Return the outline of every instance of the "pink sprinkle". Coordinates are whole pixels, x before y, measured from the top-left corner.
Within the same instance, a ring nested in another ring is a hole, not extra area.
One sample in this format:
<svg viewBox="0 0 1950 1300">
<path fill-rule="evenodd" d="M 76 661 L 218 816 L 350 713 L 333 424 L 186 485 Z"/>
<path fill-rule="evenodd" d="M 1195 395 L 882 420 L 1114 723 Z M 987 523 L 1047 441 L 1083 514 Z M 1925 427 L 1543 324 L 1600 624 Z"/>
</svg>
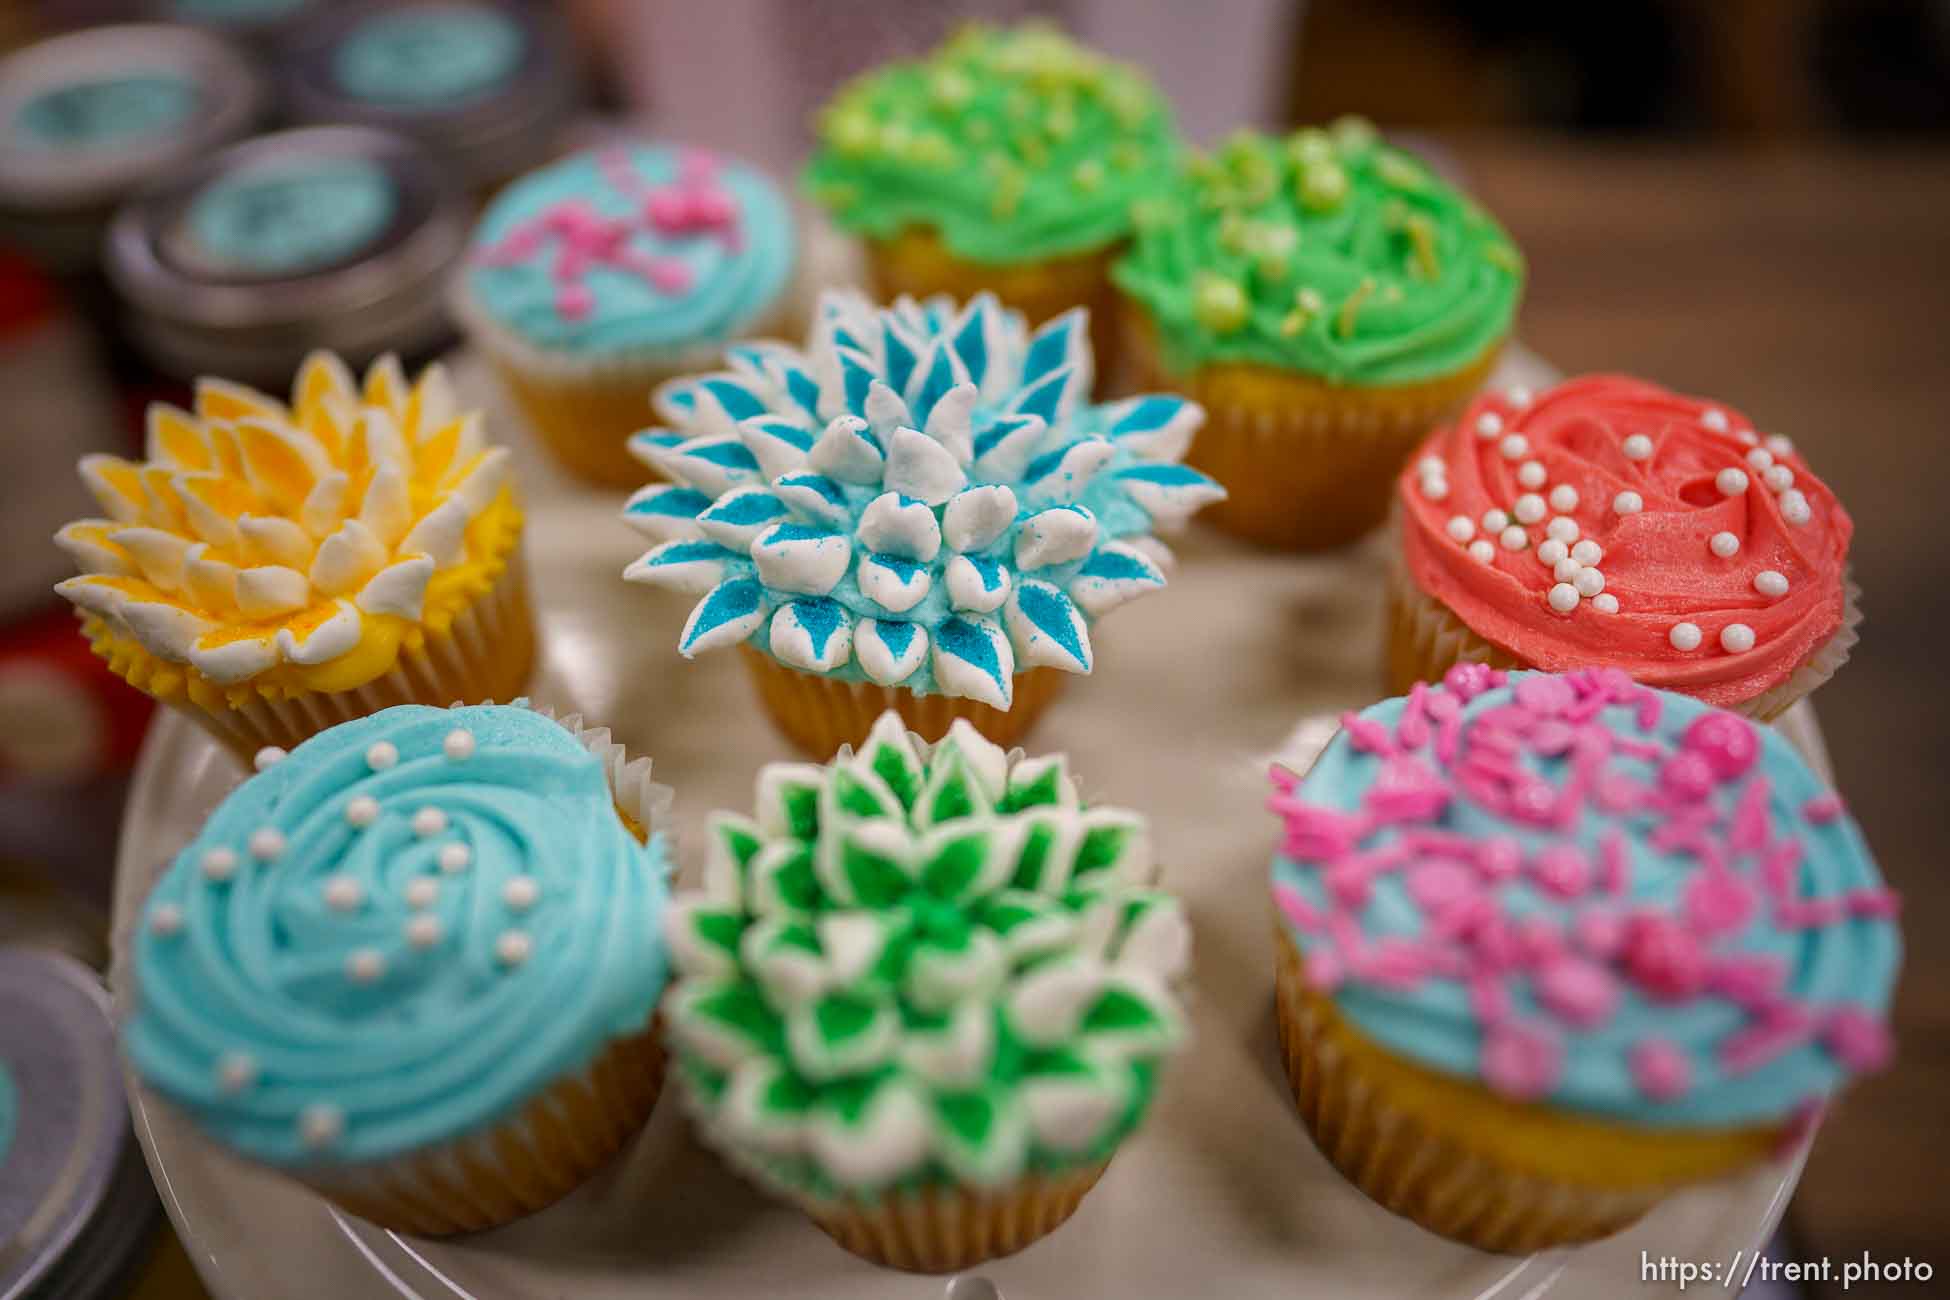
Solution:
<svg viewBox="0 0 1950 1300">
<path fill-rule="evenodd" d="M 1616 815 L 1633 811 L 1641 802 L 1644 792 L 1640 784 L 1623 775 L 1607 774 L 1596 783 L 1594 793 L 1599 811 Z"/>
<path fill-rule="evenodd" d="M 1418 946 L 1414 941 L 1398 937 L 1388 937 L 1377 940 L 1363 956 L 1357 973 L 1364 981 L 1385 988 L 1401 991 L 1413 990 L 1422 983 L 1426 971 Z"/>
<path fill-rule="evenodd" d="M 1420 906 L 1430 912 L 1439 911 L 1463 899 L 1477 894 L 1478 888 L 1474 875 L 1465 868 L 1451 862 L 1433 862 L 1414 868 L 1406 877 L 1405 886 L 1410 897 Z"/>
<path fill-rule="evenodd" d="M 1629 847 L 1621 833 L 1614 828 L 1606 832 L 1600 839 L 1599 848 L 1601 860 L 1603 884 L 1606 891 L 1615 896 L 1624 895 L 1631 887 L 1631 868 Z"/>
<path fill-rule="evenodd" d="M 1775 922 L 1781 929 L 1796 930 L 1819 928 L 1833 925 L 1844 919 L 1848 913 L 1848 904 L 1845 896 L 1829 896 L 1815 899 L 1792 900 L 1777 904 L 1775 910 Z"/>
<path fill-rule="evenodd" d="M 1887 920 L 1895 920 L 1901 912 L 1901 897 L 1896 892 L 1886 889 L 1862 889 L 1849 892 L 1846 896 L 1848 914 L 1852 917 Z"/>
<path fill-rule="evenodd" d="M 1518 704 L 1545 718 L 1560 715 L 1571 706 L 1575 698 L 1572 685 L 1562 678 L 1543 674 L 1535 674 L 1524 677 L 1513 690 L 1514 697 Z"/>
<path fill-rule="evenodd" d="M 1449 801 L 1451 789 L 1421 762 L 1411 757 L 1397 755 L 1385 759 L 1374 783 L 1363 798 L 1363 806 L 1375 823 L 1384 825 L 1400 822 L 1427 822 L 1436 820 Z"/>
<path fill-rule="evenodd" d="M 1844 805 L 1839 795 L 1829 792 L 1813 797 L 1804 803 L 1801 810 L 1803 816 L 1811 823 L 1817 825 L 1824 825 L 1834 821 L 1844 813 Z"/>
<path fill-rule="evenodd" d="M 1470 700 L 1501 683 L 1505 675 L 1479 663 L 1459 663 L 1444 673 L 1443 686 L 1466 701 Z"/>
<path fill-rule="evenodd" d="M 1268 770 L 1268 778 L 1280 794 L 1291 794 L 1299 783 L 1299 776 L 1290 770 L 1278 764 L 1271 764 Z"/>
<path fill-rule="evenodd" d="M 1289 803 L 1276 798 L 1274 804 L 1285 814 L 1287 831 L 1284 847 L 1289 856 L 1308 861 L 1328 862 L 1338 858 L 1351 851 L 1365 829 L 1365 820 L 1335 810 L 1294 801 Z"/>
<path fill-rule="evenodd" d="M 1527 741 L 1532 752 L 1548 757 L 1559 756 L 1569 751 L 1577 734 L 1569 724 L 1555 719 L 1540 722 L 1532 731 Z"/>
<path fill-rule="evenodd" d="M 1592 873 L 1590 863 L 1574 844 L 1558 843 L 1545 848 L 1537 856 L 1532 867 L 1532 874 L 1544 891 L 1561 899 L 1570 899 L 1582 895 L 1590 886 Z"/>
<path fill-rule="evenodd" d="M 1394 752 L 1394 746 L 1385 728 L 1379 722 L 1361 717 L 1352 711 L 1342 715 L 1341 724 L 1349 739 L 1349 743 L 1357 752 L 1384 755 Z"/>
<path fill-rule="evenodd" d="M 1590 1030 L 1612 1017 L 1620 992 L 1614 979 L 1598 964 L 1572 957 L 1561 957 L 1542 967 L 1537 977 L 1537 994 L 1542 1004 L 1577 1027 Z"/>
<path fill-rule="evenodd" d="M 1886 1067 L 1893 1055 L 1893 1041 L 1886 1026 L 1881 1019 L 1857 1007 L 1843 1007 L 1828 1014 L 1821 1028 L 1821 1042 L 1851 1072 L 1861 1074 L 1878 1071 Z"/>
<path fill-rule="evenodd" d="M 1706 961 L 1704 952 L 1692 934 L 1673 920 L 1656 914 L 1641 914 L 1627 921 L 1623 956 L 1627 973 L 1652 999 L 1665 1002 L 1681 1001 L 1696 995 L 1705 983 Z"/>
<path fill-rule="evenodd" d="M 646 271 L 653 286 L 663 293 L 675 295 L 690 291 L 695 278 L 687 264 L 672 258 L 658 258 L 650 260 L 646 266 Z"/>
<path fill-rule="evenodd" d="M 1324 928 L 1324 919 L 1318 911 L 1294 889 L 1283 885 L 1275 887 L 1274 894 L 1276 904 L 1297 929 L 1308 932 L 1317 932 Z"/>
<path fill-rule="evenodd" d="M 1791 902 L 1796 892 L 1796 881 L 1803 852 L 1799 840 L 1783 839 L 1762 859 L 1761 876 L 1763 886 L 1778 908 Z"/>
<path fill-rule="evenodd" d="M 1481 841 L 1476 847 L 1476 864 L 1479 874 L 1487 881 L 1494 883 L 1513 878 L 1521 871 L 1523 859 L 1521 847 L 1516 840 L 1506 837 L 1490 837 Z"/>
<path fill-rule="evenodd" d="M 1783 958 L 1765 953 L 1738 953 L 1722 957 L 1714 962 L 1709 972 L 1707 988 L 1751 1012 L 1759 1011 L 1777 1003 L 1787 980 L 1788 966 Z"/>
<path fill-rule="evenodd" d="M 1686 750 L 1702 757 L 1719 781 L 1731 780 L 1747 772 L 1758 759 L 1761 747 L 1759 735 L 1752 724 L 1731 713 L 1714 711 L 1702 715 L 1687 727 L 1681 742 Z"/>
<path fill-rule="evenodd" d="M 1730 1075 L 1745 1074 L 1762 1067 L 1799 1046 L 1809 1038 L 1814 1027 L 1809 1015 L 1797 1008 L 1783 1005 L 1776 1007 L 1756 1022 L 1721 1041 L 1718 1054 L 1723 1070 Z"/>
<path fill-rule="evenodd" d="M 1696 874 L 1685 885 L 1682 896 L 1682 909 L 1689 923 L 1702 934 L 1709 936 L 1736 931 L 1744 927 L 1754 914 L 1758 901 L 1752 887 L 1732 872 L 1723 869 L 1703 871 Z"/>
<path fill-rule="evenodd" d="M 1618 952 L 1624 941 L 1625 928 L 1623 919 L 1612 909 L 1605 907 L 1588 907 L 1579 912 L 1572 926 L 1573 939 L 1591 956 L 1607 960 Z"/>
<path fill-rule="evenodd" d="M 1533 825 L 1549 825 L 1554 822 L 1557 804 L 1557 792 L 1547 781 L 1526 774 L 1515 782 L 1510 791 L 1507 812 L 1514 820 Z"/>
<path fill-rule="evenodd" d="M 1640 731 L 1653 731 L 1657 726 L 1663 710 L 1662 701 L 1657 693 L 1650 691 L 1644 691 L 1638 695 L 1635 721 Z"/>
<path fill-rule="evenodd" d="M 1486 1083 L 1497 1093 L 1516 1100 L 1529 1101 L 1543 1098 L 1553 1090 L 1561 1076 L 1563 1061 L 1563 1045 L 1556 1035 L 1545 1027 L 1508 1020 L 1490 1027 L 1484 1038 L 1479 1065 Z"/>
<path fill-rule="evenodd" d="M 1663 1039 L 1647 1036 L 1630 1048 L 1629 1065 L 1635 1085 L 1643 1095 L 1654 1101 L 1663 1102 L 1672 1100 L 1684 1094 L 1691 1085 L 1691 1065 L 1687 1057 L 1677 1046 Z"/>
<path fill-rule="evenodd" d="M 563 317 L 570 320 L 582 320 L 589 314 L 594 305 L 594 294 L 585 285 L 572 283 L 559 286 L 556 296 L 556 308 Z"/>
<path fill-rule="evenodd" d="M 1658 776 L 1660 789 L 1673 798 L 1689 802 L 1704 799 L 1712 790 L 1715 782 L 1713 770 L 1706 759 L 1688 750 L 1667 759 L 1660 767 Z"/>
<path fill-rule="evenodd" d="M 1312 990 L 1325 994 L 1333 993 L 1344 982 L 1346 975 L 1344 963 L 1332 947 L 1324 944 L 1315 947 L 1306 953 L 1302 972 L 1304 981 Z"/>
<path fill-rule="evenodd" d="M 1762 775 L 1754 778 L 1742 789 L 1736 806 L 1728 839 L 1729 846 L 1736 855 L 1762 852 L 1772 837 L 1768 808 L 1771 791 L 1771 783 Z"/>
<path fill-rule="evenodd" d="M 1368 874 L 1358 863 L 1342 861 L 1328 865 L 1322 875 L 1324 885 L 1336 903 L 1346 908 L 1357 910 L 1365 906 L 1370 898 L 1370 884 Z"/>
<path fill-rule="evenodd" d="M 1523 953 L 1517 937 L 1510 926 L 1500 916 L 1492 914 L 1481 919 L 1474 931 L 1478 960 L 1485 969 L 1492 972 L 1514 968 L 1522 961 Z"/>
<path fill-rule="evenodd" d="M 1468 980 L 1468 991 L 1470 1006 L 1477 1019 L 1487 1026 L 1494 1025 L 1506 1019 L 1510 1012 L 1509 995 L 1502 981 L 1488 974 L 1477 974 Z"/>
</svg>

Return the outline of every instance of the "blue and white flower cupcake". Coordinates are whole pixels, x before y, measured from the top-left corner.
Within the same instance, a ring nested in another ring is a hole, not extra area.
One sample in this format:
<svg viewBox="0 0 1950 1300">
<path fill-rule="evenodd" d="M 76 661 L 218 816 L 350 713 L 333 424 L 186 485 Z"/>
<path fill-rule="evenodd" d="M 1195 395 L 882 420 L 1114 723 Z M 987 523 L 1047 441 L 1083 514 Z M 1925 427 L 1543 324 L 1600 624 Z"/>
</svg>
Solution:
<svg viewBox="0 0 1950 1300">
<path fill-rule="evenodd" d="M 651 782 L 648 759 L 629 760 L 607 733 L 516 704 L 436 709 L 408 704 L 329 729 L 288 753 L 270 749 L 154 886 L 126 952 L 124 1045 L 136 1074 L 224 1149 L 293 1177 L 381 1227 L 430 1235 L 487 1229 L 539 1209 L 564 1195 L 629 1142 L 661 1091 L 662 1054 L 653 1014 L 668 971 L 661 935 L 668 869 L 655 825 L 667 812 L 669 791 Z"/>
<path fill-rule="evenodd" d="M 665 384 L 653 400 L 664 425 L 631 438 L 631 450 L 670 481 L 642 489 L 627 502 L 624 519 L 659 543 L 626 570 L 626 579 L 702 594 L 677 647 L 684 656 L 735 644 L 743 650 L 764 704 L 786 735 L 818 758 L 863 741 L 875 717 L 890 707 L 926 739 L 939 739 L 958 716 L 1005 746 L 1024 733 L 1056 690 L 1057 673 L 1093 670 L 1092 623 L 1111 608 L 1163 586 L 1170 555 L 1152 534 L 1172 531 L 1224 490 L 1180 461 L 1204 416 L 1197 404 L 1167 395 L 1091 404 L 1093 365 L 1086 311 L 1071 310 L 1032 332 L 987 293 L 962 304 L 904 299 L 882 310 L 852 291 L 824 295 L 806 348 L 766 343 L 730 347 L 727 370 Z"/>
</svg>

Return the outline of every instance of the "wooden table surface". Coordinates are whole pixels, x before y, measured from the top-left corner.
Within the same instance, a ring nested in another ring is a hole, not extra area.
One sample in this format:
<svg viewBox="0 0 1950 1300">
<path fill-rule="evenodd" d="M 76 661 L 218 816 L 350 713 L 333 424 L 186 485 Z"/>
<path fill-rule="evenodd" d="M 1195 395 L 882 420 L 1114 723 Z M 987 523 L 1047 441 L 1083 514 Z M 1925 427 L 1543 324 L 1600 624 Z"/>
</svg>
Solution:
<svg viewBox="0 0 1950 1300">
<path fill-rule="evenodd" d="M 1787 1220 L 1804 1256 L 1925 1258 L 1950 1285 L 1950 954 L 1950 873 L 1942 851 L 1950 824 L 1950 693 L 1939 678 L 1950 633 L 1950 343 L 1950 149 L 1793 146 L 1771 150 L 1631 145 L 1491 136 L 1449 140 L 1480 199 L 1503 219 L 1529 257 L 1531 282 L 1520 329 L 1527 343 L 1570 373 L 1619 369 L 1730 402 L 1768 431 L 1788 433 L 1850 510 L 1857 526 L 1851 559 L 1866 613 L 1863 640 L 1846 666 L 1816 697 L 1843 792 L 1893 885 L 1903 893 L 1907 954 L 1895 1005 L 1898 1065 L 1848 1094 L 1827 1123 Z"/>
</svg>

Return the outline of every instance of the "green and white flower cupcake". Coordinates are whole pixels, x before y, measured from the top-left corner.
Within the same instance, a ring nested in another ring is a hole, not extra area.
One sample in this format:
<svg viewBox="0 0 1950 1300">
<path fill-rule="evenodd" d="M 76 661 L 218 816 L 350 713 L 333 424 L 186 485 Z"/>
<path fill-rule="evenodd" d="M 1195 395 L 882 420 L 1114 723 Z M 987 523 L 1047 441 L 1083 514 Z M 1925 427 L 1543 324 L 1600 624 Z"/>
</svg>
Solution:
<svg viewBox="0 0 1950 1300">
<path fill-rule="evenodd" d="M 1020 1250 L 1064 1222 L 1150 1106 L 1163 1060 L 1185 1037 L 1174 985 L 1188 965 L 1190 932 L 1180 903 L 1157 889 L 1146 820 L 1135 812 L 1080 803 L 1065 758 L 1006 753 L 960 720 L 930 749 L 887 712 L 857 754 L 846 748 L 829 764 L 771 763 L 758 774 L 756 816 L 715 815 L 703 889 L 673 903 L 666 925 L 677 976 L 663 1006 L 683 1091 L 707 1141 L 768 1189 L 798 1204 L 845 1249 L 878 1263 L 916 1271 L 947 1272 Z"/>
</svg>

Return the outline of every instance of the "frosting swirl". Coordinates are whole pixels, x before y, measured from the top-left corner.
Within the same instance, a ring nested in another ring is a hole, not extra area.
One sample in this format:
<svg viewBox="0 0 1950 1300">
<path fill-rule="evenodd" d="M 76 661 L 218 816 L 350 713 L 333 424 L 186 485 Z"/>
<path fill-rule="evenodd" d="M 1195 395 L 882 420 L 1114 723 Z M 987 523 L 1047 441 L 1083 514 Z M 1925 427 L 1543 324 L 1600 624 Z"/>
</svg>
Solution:
<svg viewBox="0 0 1950 1300">
<path fill-rule="evenodd" d="M 659 929 L 668 875 L 659 840 L 641 846 L 616 815 L 603 760 L 557 722 L 520 706 L 481 705 L 448 710 L 404 705 L 320 733 L 237 788 L 162 877 L 145 906 L 133 956 L 137 1000 L 123 1037 L 136 1071 L 226 1144 L 265 1162 L 283 1165 L 377 1160 L 487 1128 L 648 1022 L 666 975 Z"/>
<path fill-rule="evenodd" d="M 1177 144 L 1168 104 L 1141 71 L 1079 46 L 1052 26 L 1030 22 L 1009 30 L 970 25 L 923 60 L 891 63 L 849 84 L 820 115 L 818 150 L 806 169 L 805 183 L 843 228 L 882 239 L 913 225 L 933 229 L 956 256 L 984 263 L 1018 263 L 1103 249 L 1129 234 L 1131 204 L 1157 191 L 1176 158 Z"/>
<path fill-rule="evenodd" d="M 1900 956 L 1895 897 L 1884 889 L 1857 829 L 1778 733 L 1685 697 L 1641 687 L 1616 670 L 1506 675 L 1472 663 L 1452 669 L 1443 684 L 1351 714 L 1304 782 L 1276 768 L 1273 805 L 1287 831 L 1271 877 L 1285 928 L 1305 957 L 1305 972 L 1363 1034 L 1395 1053 L 1509 1096 L 1653 1127 L 1723 1127 L 1782 1122 L 1829 1097 L 1849 1075 L 1880 1068 L 1891 1053 L 1885 1015 Z"/>
<path fill-rule="evenodd" d="M 891 710 L 877 721 L 865 746 L 826 765 L 770 764 L 758 775 L 756 819 L 715 816 L 704 890 L 675 901 L 666 927 L 678 975 L 664 1004 L 682 1080 L 706 1137 L 774 1186 L 805 1196 L 935 1181 L 1006 1185 L 1028 1171 L 1080 1166 L 1105 1159 L 1146 1112 L 1161 1061 L 1181 1041 L 1184 1021 L 1171 987 L 1188 967 L 1190 930 L 1176 900 L 1149 887 L 1154 874 L 1146 825 L 1134 812 L 1081 805 L 1063 758 L 1011 758 L 960 719 L 933 750 L 918 744 Z"/>
<path fill-rule="evenodd" d="M 696 149 L 609 146 L 579 153 L 522 178 L 493 200 L 476 231 L 466 283 L 467 299 L 496 324 L 542 349 L 601 355 L 724 340 L 757 321 L 778 300 L 790 277 L 795 255 L 794 224 L 785 200 L 765 176 L 742 164 Z"/>
<path fill-rule="evenodd" d="M 1244 362 L 1292 370 L 1341 385 L 1394 385 L 1447 377 L 1480 360 L 1509 334 L 1521 293 L 1525 267 L 1508 236 L 1489 215 L 1410 155 L 1380 142 L 1372 125 L 1352 118 L 1277 140 L 1249 132 L 1236 133 L 1219 151 L 1191 159 L 1168 196 L 1143 208 L 1130 252 L 1113 267 L 1113 281 L 1145 310 L 1167 364 L 1182 372 L 1213 363 Z"/>
<path fill-rule="evenodd" d="M 1621 668 L 1638 680 L 1724 705 L 1751 699 L 1782 683 L 1841 628 L 1846 600 L 1844 573 L 1853 521 L 1783 436 L 1761 436 L 1740 412 L 1624 376 L 1598 375 L 1571 380 L 1535 397 L 1523 391 L 1482 393 L 1453 426 L 1437 431 L 1400 477 L 1405 561 L 1417 586 L 1452 610 L 1472 631 L 1531 665 L 1553 671 L 1597 664 Z"/>
</svg>

